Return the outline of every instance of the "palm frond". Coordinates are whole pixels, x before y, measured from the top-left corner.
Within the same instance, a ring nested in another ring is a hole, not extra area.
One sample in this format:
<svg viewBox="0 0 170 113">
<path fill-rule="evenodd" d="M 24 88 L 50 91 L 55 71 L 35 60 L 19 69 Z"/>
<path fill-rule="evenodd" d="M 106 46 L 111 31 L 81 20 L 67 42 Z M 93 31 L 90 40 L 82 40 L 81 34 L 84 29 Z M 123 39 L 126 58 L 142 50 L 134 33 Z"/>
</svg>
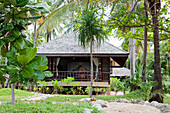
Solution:
<svg viewBox="0 0 170 113">
<path fill-rule="evenodd" d="M 51 7 L 50 10 L 56 10 L 54 9 L 59 8 L 64 1 L 65 0 L 58 0 L 54 2 Z"/>
<path fill-rule="evenodd" d="M 47 29 L 49 29 L 53 27 L 57 29 L 59 28 L 56 28 L 62 25 L 62 21 L 66 21 L 67 18 L 69 18 L 69 12 L 73 11 L 74 8 L 75 10 L 75 2 L 70 2 L 70 3 L 59 8 L 51 12 L 47 17 L 48 18 L 45 18 L 44 22 L 40 25 L 37 31 L 37 33 L 42 32 Z"/>
</svg>

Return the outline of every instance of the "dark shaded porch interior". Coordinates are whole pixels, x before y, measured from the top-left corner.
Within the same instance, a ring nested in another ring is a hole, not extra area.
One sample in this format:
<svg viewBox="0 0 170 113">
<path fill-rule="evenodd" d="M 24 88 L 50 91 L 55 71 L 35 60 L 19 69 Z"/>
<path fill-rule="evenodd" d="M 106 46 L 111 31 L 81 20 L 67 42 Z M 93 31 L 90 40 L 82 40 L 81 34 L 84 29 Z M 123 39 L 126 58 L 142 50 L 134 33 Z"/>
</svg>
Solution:
<svg viewBox="0 0 170 113">
<path fill-rule="evenodd" d="M 48 67 L 50 68 L 47 70 L 52 72 L 54 76 L 50 78 L 45 78 L 46 81 L 57 80 L 63 80 L 65 78 L 70 77 L 74 77 L 74 81 L 90 81 L 90 58 L 88 57 L 63 57 L 59 58 L 53 57 L 47 57 L 48 59 Z M 99 82 L 109 82 L 110 80 L 110 59 L 108 58 L 97 58 L 98 62 L 98 66 L 97 67 L 93 61 L 93 77 L 94 81 Z"/>
</svg>

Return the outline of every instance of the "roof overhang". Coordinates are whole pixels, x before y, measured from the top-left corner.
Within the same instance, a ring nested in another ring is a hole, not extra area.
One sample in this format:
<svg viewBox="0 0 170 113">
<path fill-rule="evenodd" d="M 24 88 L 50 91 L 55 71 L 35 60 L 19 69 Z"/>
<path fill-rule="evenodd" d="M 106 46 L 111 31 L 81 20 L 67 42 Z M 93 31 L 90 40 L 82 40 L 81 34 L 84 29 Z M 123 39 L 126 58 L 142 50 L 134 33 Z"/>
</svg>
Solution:
<svg viewBox="0 0 170 113">
<path fill-rule="evenodd" d="M 66 53 L 68 54 L 61 53 L 55 54 L 57 53 L 52 54 L 54 53 L 37 53 L 36 57 L 37 56 L 41 56 L 54 57 L 90 57 L 90 54 L 76 53 L 78 54 L 73 53 L 75 54 L 69 53 L 71 54 Z M 129 54 L 130 53 L 126 54 L 95 54 L 94 52 L 93 57 L 112 57 L 114 59 L 121 58 L 119 57 L 127 58 Z"/>
<path fill-rule="evenodd" d="M 93 54 L 93 57 L 101 57 L 99 58 L 106 57 L 110 57 L 116 61 L 120 66 L 121 67 L 123 67 L 128 57 L 129 53 L 125 53 L 127 54 Z M 84 54 L 80 53 L 74 54 L 76 53 L 73 54 L 69 53 L 71 54 L 66 54 L 62 53 L 58 54 L 54 53 L 47 53 L 49 54 L 45 53 L 37 53 L 36 57 L 37 56 L 41 56 L 52 57 L 90 57 L 90 54 Z"/>
</svg>

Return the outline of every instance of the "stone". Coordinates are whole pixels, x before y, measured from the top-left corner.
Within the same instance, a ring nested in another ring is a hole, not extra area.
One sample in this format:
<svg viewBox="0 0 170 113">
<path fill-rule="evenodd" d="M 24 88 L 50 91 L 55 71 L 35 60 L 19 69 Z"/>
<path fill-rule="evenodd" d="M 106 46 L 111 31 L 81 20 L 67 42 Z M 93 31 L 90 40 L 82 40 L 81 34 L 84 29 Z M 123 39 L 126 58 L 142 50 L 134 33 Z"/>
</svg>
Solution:
<svg viewBox="0 0 170 113">
<path fill-rule="evenodd" d="M 96 107 L 99 111 L 102 111 L 103 110 L 101 105 L 99 104 L 94 103 L 93 105 L 92 103 L 92 107 Z"/>
<path fill-rule="evenodd" d="M 155 107 L 161 110 L 161 112 L 165 113 L 170 112 L 170 106 L 167 104 L 157 103 L 157 105 Z"/>
<path fill-rule="evenodd" d="M 130 102 L 126 99 L 118 99 L 117 102 L 122 102 L 127 103 Z"/>
<path fill-rule="evenodd" d="M 115 98 L 115 102 L 119 101 L 117 100 L 119 99 Z"/>
<path fill-rule="evenodd" d="M 84 113 L 91 113 L 92 109 L 84 108 Z"/>
<path fill-rule="evenodd" d="M 158 103 L 157 101 L 153 101 L 149 104 L 152 106 L 156 107 Z"/>
<path fill-rule="evenodd" d="M 71 99 L 68 98 L 65 100 L 69 101 L 73 101 Z"/>
<path fill-rule="evenodd" d="M 90 102 L 91 100 L 91 98 L 83 98 L 78 101 L 82 102 Z"/>
<path fill-rule="evenodd" d="M 145 106 L 146 105 L 150 105 L 151 104 L 147 101 L 144 101 Z"/>
<path fill-rule="evenodd" d="M 113 100 L 109 100 L 106 102 L 115 102 Z"/>
<path fill-rule="evenodd" d="M 107 107 L 106 102 L 103 100 L 96 100 L 96 101 L 91 103 L 95 104 L 99 104 L 103 107 Z"/>
<path fill-rule="evenodd" d="M 138 104 L 144 105 L 145 103 L 145 101 L 142 101 L 138 102 Z"/>
<path fill-rule="evenodd" d="M 142 101 L 140 100 L 134 100 L 132 99 L 128 102 L 135 104 L 136 104 L 140 102 Z"/>
</svg>

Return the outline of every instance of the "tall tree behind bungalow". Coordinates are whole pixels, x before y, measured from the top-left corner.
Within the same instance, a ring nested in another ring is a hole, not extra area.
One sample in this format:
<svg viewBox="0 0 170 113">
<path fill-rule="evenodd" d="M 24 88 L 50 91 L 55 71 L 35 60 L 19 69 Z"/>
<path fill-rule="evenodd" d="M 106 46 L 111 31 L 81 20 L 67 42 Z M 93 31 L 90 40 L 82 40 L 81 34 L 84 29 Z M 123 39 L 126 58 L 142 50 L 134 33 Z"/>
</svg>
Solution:
<svg viewBox="0 0 170 113">
<path fill-rule="evenodd" d="M 92 60 L 93 56 L 92 54 L 94 41 L 95 41 L 100 45 L 103 40 L 104 42 L 104 39 L 108 39 L 107 38 L 106 34 L 102 26 L 101 25 L 102 23 L 99 18 L 98 20 L 97 10 L 97 8 L 96 10 L 94 3 L 92 6 L 92 3 L 89 7 L 87 4 L 87 8 L 82 11 L 81 15 L 78 19 L 77 21 L 77 25 L 75 25 L 77 30 L 78 38 L 79 41 L 84 48 L 87 46 L 85 45 L 90 43 L 90 56 L 91 68 L 90 70 L 91 74 L 90 91 L 90 98 L 92 97 L 92 93 L 93 79 L 93 62 Z"/>
<path fill-rule="evenodd" d="M 161 1 L 159 0 L 148 0 L 149 4 L 150 13 L 152 16 L 153 27 L 154 43 L 154 81 L 157 81 L 158 83 L 158 85 L 154 87 L 153 87 L 152 91 L 155 91 L 160 90 L 161 92 L 162 93 L 163 93 L 162 84 L 161 68 L 160 59 L 160 47 L 159 40 L 160 42 L 159 35 L 159 19 L 158 21 L 159 14 L 161 7 Z M 157 102 L 163 103 L 163 97 L 158 94 L 154 95 L 150 100 L 151 101 L 159 101 Z"/>
</svg>

